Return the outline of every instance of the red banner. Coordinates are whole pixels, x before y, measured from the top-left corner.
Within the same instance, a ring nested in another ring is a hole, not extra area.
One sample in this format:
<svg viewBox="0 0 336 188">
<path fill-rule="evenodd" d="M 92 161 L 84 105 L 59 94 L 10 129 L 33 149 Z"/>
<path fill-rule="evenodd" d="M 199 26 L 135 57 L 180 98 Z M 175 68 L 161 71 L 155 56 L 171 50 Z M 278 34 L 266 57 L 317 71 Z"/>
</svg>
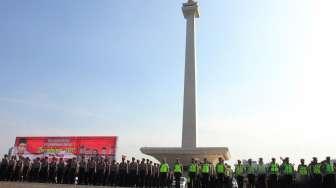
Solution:
<svg viewBox="0 0 336 188">
<path fill-rule="evenodd" d="M 95 137 L 17 137 L 15 143 L 13 154 L 20 156 L 32 158 L 41 157 L 45 157 L 70 158 L 80 156 L 85 156 L 86 158 L 99 155 L 105 157 L 109 156 L 114 158 L 116 151 L 117 137 L 114 136 L 110 137 L 100 136 Z"/>
</svg>

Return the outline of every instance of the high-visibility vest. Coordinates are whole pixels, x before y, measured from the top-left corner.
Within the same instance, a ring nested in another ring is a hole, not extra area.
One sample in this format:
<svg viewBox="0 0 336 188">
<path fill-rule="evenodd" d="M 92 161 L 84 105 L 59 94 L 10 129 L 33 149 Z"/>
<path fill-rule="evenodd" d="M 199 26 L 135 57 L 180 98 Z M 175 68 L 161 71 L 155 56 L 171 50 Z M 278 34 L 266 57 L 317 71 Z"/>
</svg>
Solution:
<svg viewBox="0 0 336 188">
<path fill-rule="evenodd" d="M 216 173 L 219 174 L 223 174 L 225 170 L 225 168 L 224 164 L 220 163 L 219 162 L 216 166 Z"/>
<path fill-rule="evenodd" d="M 255 174 L 255 169 L 253 165 L 247 165 L 246 168 L 246 173 L 249 174 Z"/>
<path fill-rule="evenodd" d="M 290 164 L 284 164 L 284 174 L 288 175 L 292 175 L 294 173 L 293 166 Z"/>
<path fill-rule="evenodd" d="M 328 163 L 327 165 L 326 163 L 325 170 L 327 174 L 333 174 L 334 172 L 334 165 L 330 163 Z"/>
<path fill-rule="evenodd" d="M 311 170 L 314 172 L 312 173 L 317 175 L 321 174 L 321 164 L 314 164 L 312 168 L 314 168 Z"/>
<path fill-rule="evenodd" d="M 161 164 L 160 169 L 160 173 L 167 173 L 169 171 L 169 167 L 167 163 L 163 163 L 165 164 Z"/>
<path fill-rule="evenodd" d="M 244 166 L 240 164 L 241 165 L 236 165 L 235 170 L 235 175 L 238 176 L 242 176 L 244 172 Z"/>
<path fill-rule="evenodd" d="M 279 170 L 279 168 L 278 164 L 274 163 L 271 163 L 273 164 L 270 164 L 270 173 L 273 174 L 278 174 Z"/>
<path fill-rule="evenodd" d="M 180 164 L 175 164 L 174 167 L 174 173 L 182 173 L 182 165 Z"/>
<path fill-rule="evenodd" d="M 266 166 L 263 164 L 258 164 L 257 167 L 257 173 L 260 174 L 266 174 Z"/>
<path fill-rule="evenodd" d="M 189 167 L 188 171 L 192 173 L 196 173 L 197 171 L 197 165 L 192 163 L 192 164 L 189 165 Z"/>
<path fill-rule="evenodd" d="M 298 173 L 302 176 L 307 176 L 308 174 L 308 167 L 305 165 L 299 165 L 298 168 Z"/>
<path fill-rule="evenodd" d="M 208 174 L 210 172 L 210 168 L 209 164 L 205 163 L 206 164 L 203 164 L 201 169 L 202 173 Z"/>
</svg>

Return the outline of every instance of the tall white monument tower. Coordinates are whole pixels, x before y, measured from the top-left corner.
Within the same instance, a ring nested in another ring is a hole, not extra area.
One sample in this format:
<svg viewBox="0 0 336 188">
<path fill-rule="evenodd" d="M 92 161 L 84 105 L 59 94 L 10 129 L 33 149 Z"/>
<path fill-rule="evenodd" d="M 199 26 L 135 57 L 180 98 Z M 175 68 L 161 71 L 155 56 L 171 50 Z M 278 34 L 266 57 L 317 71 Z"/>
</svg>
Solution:
<svg viewBox="0 0 336 188">
<path fill-rule="evenodd" d="M 225 159 L 229 159 L 230 156 L 228 148 L 224 147 L 207 147 L 201 148 L 197 147 L 197 117 L 196 94 L 196 59 L 195 36 L 195 26 L 196 18 L 199 18 L 199 7 L 197 2 L 193 0 L 188 0 L 188 2 L 183 4 L 182 8 L 183 14 L 186 20 L 186 39 L 185 62 L 184 96 L 183 111 L 182 147 L 176 148 L 162 148 L 144 147 L 140 149 L 143 153 L 152 156 L 161 162 L 163 158 L 166 158 L 169 164 L 173 164 L 176 158 L 179 158 L 183 165 L 188 164 L 192 158 L 196 158 L 201 159 L 206 158 L 211 161 L 215 161 L 219 156 Z"/>
<path fill-rule="evenodd" d="M 188 3 L 185 3 L 182 8 L 184 16 L 186 20 L 187 24 L 186 34 L 185 69 L 184 92 L 183 120 L 182 141 L 182 147 L 188 148 L 192 148 L 197 146 L 197 127 L 196 94 L 196 60 L 195 37 L 195 18 L 199 18 L 199 11 L 198 4 L 191 0 L 189 0 Z"/>
</svg>

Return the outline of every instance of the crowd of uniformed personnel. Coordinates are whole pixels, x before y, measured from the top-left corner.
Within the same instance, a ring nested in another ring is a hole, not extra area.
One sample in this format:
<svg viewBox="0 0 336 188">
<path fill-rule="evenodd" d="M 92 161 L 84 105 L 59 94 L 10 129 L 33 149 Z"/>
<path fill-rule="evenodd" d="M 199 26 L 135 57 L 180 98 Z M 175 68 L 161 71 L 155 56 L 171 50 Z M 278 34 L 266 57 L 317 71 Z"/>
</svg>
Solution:
<svg viewBox="0 0 336 188">
<path fill-rule="evenodd" d="M 85 158 L 59 159 L 54 157 L 50 159 L 46 157 L 41 159 L 37 158 L 32 161 L 28 158 L 19 157 L 13 156 L 9 158 L 6 154 L 1 161 L 0 168 L 0 180 L 5 181 L 20 181 L 50 183 L 65 184 L 98 185 L 133 187 L 170 187 L 175 179 L 175 188 L 180 188 L 180 179 L 185 172 L 187 179 L 188 187 L 193 188 L 232 188 L 233 179 L 235 178 L 239 188 L 328 188 L 335 188 L 335 165 L 328 156 L 325 161 L 319 162 L 316 157 L 308 166 L 302 158 L 300 165 L 295 169 L 294 165 L 290 163 L 289 158 L 281 159 L 282 163 L 279 165 L 274 157 L 269 164 L 264 164 L 263 160 L 261 157 L 256 165 L 251 159 L 244 164 L 239 160 L 235 166 L 234 170 L 220 158 L 216 164 L 211 163 L 206 158 L 202 161 L 192 159 L 190 164 L 183 166 L 177 158 L 173 166 L 169 166 L 164 158 L 161 164 L 154 163 L 147 159 L 137 160 L 133 157 L 130 162 L 123 157 L 121 163 L 98 156 L 86 160 Z"/>
<path fill-rule="evenodd" d="M 122 186 L 129 187 L 159 187 L 159 169 L 160 165 L 149 160 L 142 159 L 141 161 L 134 158 L 129 162 L 124 156 L 121 162 L 117 163 L 116 161 L 101 157 L 93 157 L 87 160 L 83 158 L 79 159 L 75 158 L 65 160 L 62 158 L 38 158 L 31 160 L 27 158 L 12 156 L 5 155 L 1 160 L 0 169 L 0 181 L 14 181 L 33 182 L 65 184 L 96 185 Z M 167 185 L 172 177 L 167 174 Z"/>
<path fill-rule="evenodd" d="M 306 165 L 304 159 L 301 159 L 300 163 L 296 169 L 295 169 L 294 165 L 290 163 L 289 158 L 281 159 L 283 163 L 279 164 L 277 163 L 275 158 L 268 164 L 264 164 L 263 160 L 264 159 L 260 158 L 258 164 L 253 164 L 252 160 L 248 160 L 247 164 L 243 165 L 240 160 L 235 167 L 234 174 L 237 180 L 239 188 L 242 188 L 244 183 L 244 179 L 247 179 L 246 184 L 248 188 L 293 188 L 336 188 L 335 179 L 335 170 L 336 164 L 330 160 L 330 157 L 327 157 L 323 162 L 318 162 L 318 158 L 314 157 L 310 164 Z"/>
</svg>

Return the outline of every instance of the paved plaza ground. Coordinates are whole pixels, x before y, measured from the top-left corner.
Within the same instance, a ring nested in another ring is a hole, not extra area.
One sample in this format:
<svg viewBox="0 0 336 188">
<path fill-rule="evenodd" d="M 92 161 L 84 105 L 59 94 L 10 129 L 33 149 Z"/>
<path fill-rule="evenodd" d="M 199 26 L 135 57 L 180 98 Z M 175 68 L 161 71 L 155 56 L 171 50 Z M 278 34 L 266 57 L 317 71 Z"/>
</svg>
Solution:
<svg viewBox="0 0 336 188">
<path fill-rule="evenodd" d="M 76 185 L 66 185 L 52 184 L 34 183 L 26 183 L 8 182 L 0 182 L 0 188 L 111 188 L 111 186 L 94 186 Z"/>
</svg>

